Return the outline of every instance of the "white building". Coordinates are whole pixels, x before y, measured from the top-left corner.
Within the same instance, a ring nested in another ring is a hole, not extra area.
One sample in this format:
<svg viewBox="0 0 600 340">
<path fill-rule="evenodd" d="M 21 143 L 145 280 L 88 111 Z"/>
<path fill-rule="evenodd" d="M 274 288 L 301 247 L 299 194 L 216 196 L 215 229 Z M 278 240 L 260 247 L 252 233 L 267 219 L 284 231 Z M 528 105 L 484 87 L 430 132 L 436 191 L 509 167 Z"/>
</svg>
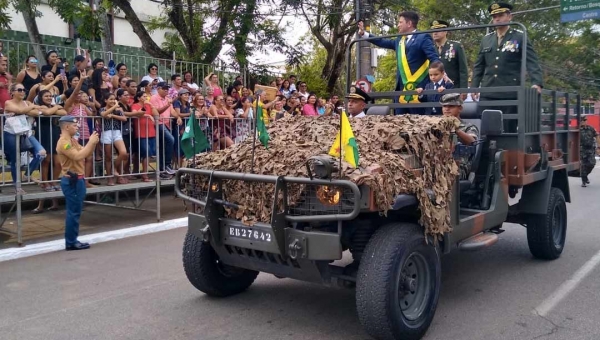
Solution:
<svg viewBox="0 0 600 340">
<path fill-rule="evenodd" d="M 37 9 L 41 13 L 41 17 L 36 18 L 40 34 L 65 38 L 73 38 L 75 33 L 72 25 L 66 23 L 46 4 L 47 0 L 42 0 Z M 125 20 L 123 12 L 112 15 L 110 22 L 112 23 L 113 40 L 113 44 L 134 47 L 141 47 L 141 42 L 129 23 Z M 161 14 L 162 9 L 157 2 L 149 0 L 136 0 L 131 2 L 132 7 L 142 22 L 148 21 L 151 17 L 155 17 Z M 22 15 L 11 8 L 8 12 L 12 20 L 10 27 L 11 30 L 19 32 L 28 32 Z M 150 34 L 159 47 L 164 41 L 164 30 L 156 30 Z M 94 6 L 94 0 L 83 0 L 90 2 L 90 6 Z"/>
</svg>

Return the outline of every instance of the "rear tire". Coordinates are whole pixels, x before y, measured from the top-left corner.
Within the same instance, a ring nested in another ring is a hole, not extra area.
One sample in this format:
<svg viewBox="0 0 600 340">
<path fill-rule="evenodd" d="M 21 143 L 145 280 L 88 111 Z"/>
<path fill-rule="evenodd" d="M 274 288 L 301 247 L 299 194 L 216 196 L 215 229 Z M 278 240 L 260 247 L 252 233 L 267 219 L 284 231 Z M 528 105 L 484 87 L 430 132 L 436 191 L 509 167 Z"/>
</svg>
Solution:
<svg viewBox="0 0 600 340">
<path fill-rule="evenodd" d="M 223 297 L 234 295 L 245 291 L 255 280 L 259 272 L 230 266 L 226 265 L 219 261 L 219 258 L 210 243 L 204 242 L 195 235 L 188 232 L 184 241 L 183 254 L 183 263 L 185 274 L 192 285 L 199 290 L 210 296 Z"/>
<path fill-rule="evenodd" d="M 567 211 L 565 198 L 561 190 L 553 187 L 551 190 L 546 214 L 542 215 L 529 215 L 527 222 L 527 238 L 530 251 L 533 256 L 540 259 L 553 260 L 559 258 L 563 250 L 566 239 L 567 225 Z"/>
<path fill-rule="evenodd" d="M 441 265 L 439 248 L 426 243 L 422 226 L 408 223 L 393 223 L 380 227 L 369 241 L 358 270 L 356 293 L 357 312 L 361 323 L 368 334 L 377 339 L 420 339 L 426 332 L 434 317 L 440 293 L 441 279 Z"/>
</svg>

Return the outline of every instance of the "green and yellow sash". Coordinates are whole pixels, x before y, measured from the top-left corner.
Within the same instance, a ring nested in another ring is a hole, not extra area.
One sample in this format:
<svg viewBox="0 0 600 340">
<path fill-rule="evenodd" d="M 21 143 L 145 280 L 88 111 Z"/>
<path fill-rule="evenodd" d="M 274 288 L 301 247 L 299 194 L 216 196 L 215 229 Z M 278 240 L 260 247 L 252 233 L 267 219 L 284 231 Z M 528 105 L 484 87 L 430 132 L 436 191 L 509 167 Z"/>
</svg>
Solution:
<svg viewBox="0 0 600 340">
<path fill-rule="evenodd" d="M 415 91 L 418 85 L 428 74 L 429 60 L 427 60 L 416 70 L 414 74 L 411 72 L 406 54 L 405 45 L 406 36 L 403 36 L 399 44 L 400 49 L 400 53 L 397 53 L 398 63 L 398 67 L 402 80 L 404 86 L 403 91 Z M 402 95 L 399 99 L 399 103 L 419 103 L 418 96 L 416 95 Z"/>
</svg>

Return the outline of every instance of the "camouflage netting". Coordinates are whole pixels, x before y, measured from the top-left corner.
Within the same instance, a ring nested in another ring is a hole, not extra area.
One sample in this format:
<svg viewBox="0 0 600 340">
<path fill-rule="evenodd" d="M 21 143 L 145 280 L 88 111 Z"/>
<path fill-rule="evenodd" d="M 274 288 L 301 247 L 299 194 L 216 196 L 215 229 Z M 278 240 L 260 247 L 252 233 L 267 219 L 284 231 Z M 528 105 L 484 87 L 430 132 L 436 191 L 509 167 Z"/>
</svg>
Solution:
<svg viewBox="0 0 600 340">
<path fill-rule="evenodd" d="M 396 195 L 400 193 L 414 193 L 420 201 L 421 223 L 430 235 L 438 235 L 450 230 L 449 205 L 452 187 L 459 170 L 451 155 L 452 145 L 450 134 L 460 125 L 456 118 L 407 115 L 403 116 L 371 116 L 350 120 L 358 144 L 360 156 L 359 168 L 355 169 L 342 162 L 342 178 L 351 180 L 359 185 L 366 184 L 375 192 L 377 208 L 384 214 L 391 206 Z M 311 156 L 327 154 L 339 128 L 339 117 L 290 117 L 276 121 L 267 128 L 270 135 L 269 149 L 265 149 L 257 140 L 254 173 L 263 174 L 308 177 L 305 162 Z M 224 199 L 243 205 L 239 211 L 228 211 L 229 215 L 250 224 L 257 221 L 270 223 L 274 185 L 229 181 L 224 186 Z M 197 155 L 191 167 L 214 170 L 249 173 L 251 169 L 252 137 L 225 150 Z M 415 175 L 407 159 L 407 154 L 414 155 L 423 166 L 422 175 Z M 299 198 L 301 187 L 289 190 L 290 205 Z M 425 189 L 431 189 L 435 195 L 435 202 L 431 202 Z M 183 183 L 189 183 L 190 178 L 184 178 Z M 194 185 L 206 185 L 206 183 L 198 183 L 196 179 Z"/>
</svg>

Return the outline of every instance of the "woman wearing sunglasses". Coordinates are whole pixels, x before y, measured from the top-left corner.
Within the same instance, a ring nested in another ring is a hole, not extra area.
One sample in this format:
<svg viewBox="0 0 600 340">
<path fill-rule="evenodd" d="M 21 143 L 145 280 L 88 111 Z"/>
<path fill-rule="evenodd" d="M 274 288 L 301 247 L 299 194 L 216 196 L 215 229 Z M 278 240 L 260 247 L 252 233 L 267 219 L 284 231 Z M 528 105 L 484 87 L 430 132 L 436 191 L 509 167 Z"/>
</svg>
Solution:
<svg viewBox="0 0 600 340">
<path fill-rule="evenodd" d="M 18 74 L 16 79 L 16 83 L 21 83 L 25 89 L 27 93 L 30 91 L 33 86 L 37 84 L 42 82 L 42 78 L 38 68 L 38 62 L 37 58 L 33 55 L 29 55 L 25 60 L 23 70 Z"/>
<path fill-rule="evenodd" d="M 30 123 L 28 118 L 26 124 L 21 124 L 25 121 L 24 117 L 38 117 L 42 114 L 41 107 L 24 100 L 26 93 L 25 87 L 20 83 L 16 83 L 11 86 L 10 91 L 12 98 L 5 103 L 5 124 L 3 133 L 4 143 L 4 152 L 11 165 L 11 174 L 13 183 L 16 183 L 16 178 L 21 175 L 20 170 L 17 175 L 16 160 L 20 156 L 20 152 L 31 152 L 33 157 L 27 168 L 27 177 L 31 179 L 31 173 L 38 169 L 41 163 L 46 156 L 46 151 L 33 135 L 31 131 Z M 16 143 L 17 138 L 20 138 L 20 150 L 17 150 Z M 24 190 L 15 190 L 17 194 L 24 194 Z M 23 126 L 28 125 L 28 131 L 24 131 Z"/>
</svg>

